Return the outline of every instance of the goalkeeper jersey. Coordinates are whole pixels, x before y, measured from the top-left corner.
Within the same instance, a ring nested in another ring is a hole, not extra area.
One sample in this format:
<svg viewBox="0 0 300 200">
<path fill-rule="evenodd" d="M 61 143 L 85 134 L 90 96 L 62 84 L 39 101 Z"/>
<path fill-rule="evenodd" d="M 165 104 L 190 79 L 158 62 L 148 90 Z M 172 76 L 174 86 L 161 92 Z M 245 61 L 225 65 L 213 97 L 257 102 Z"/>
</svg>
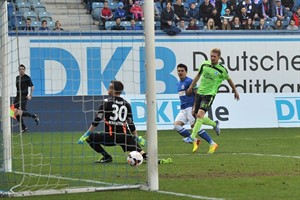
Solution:
<svg viewBox="0 0 300 200">
<path fill-rule="evenodd" d="M 198 69 L 198 73 L 200 74 L 200 85 L 197 91 L 198 94 L 203 95 L 216 95 L 221 84 L 224 80 L 226 80 L 230 79 L 228 72 L 221 64 L 212 65 L 210 60 L 207 60 L 202 63 Z"/>
</svg>

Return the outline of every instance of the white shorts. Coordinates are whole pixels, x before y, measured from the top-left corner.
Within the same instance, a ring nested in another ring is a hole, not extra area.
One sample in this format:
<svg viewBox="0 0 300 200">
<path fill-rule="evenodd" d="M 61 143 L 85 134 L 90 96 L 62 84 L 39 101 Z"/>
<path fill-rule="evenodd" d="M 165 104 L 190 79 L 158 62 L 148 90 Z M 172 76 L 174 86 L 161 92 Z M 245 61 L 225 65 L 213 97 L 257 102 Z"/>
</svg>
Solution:
<svg viewBox="0 0 300 200">
<path fill-rule="evenodd" d="M 185 124 L 190 123 L 191 126 L 195 121 L 195 117 L 192 114 L 192 107 L 189 107 L 185 109 L 181 109 L 175 119 L 175 123 L 177 121 L 179 121 Z"/>
</svg>

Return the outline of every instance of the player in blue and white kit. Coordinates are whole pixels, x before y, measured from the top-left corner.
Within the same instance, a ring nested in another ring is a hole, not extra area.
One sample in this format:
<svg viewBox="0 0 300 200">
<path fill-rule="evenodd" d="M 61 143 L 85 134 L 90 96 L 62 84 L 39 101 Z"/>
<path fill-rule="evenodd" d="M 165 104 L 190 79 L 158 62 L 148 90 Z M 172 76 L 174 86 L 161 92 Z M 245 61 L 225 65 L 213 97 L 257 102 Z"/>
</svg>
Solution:
<svg viewBox="0 0 300 200">
<path fill-rule="evenodd" d="M 189 137 L 191 134 L 189 130 L 185 129 L 184 125 L 188 123 L 193 127 L 195 120 L 194 114 L 196 113 L 194 109 L 195 93 L 188 95 L 186 94 L 186 90 L 188 89 L 191 84 L 193 80 L 189 77 L 187 77 L 187 66 L 184 64 L 178 64 L 177 67 L 177 73 L 180 80 L 178 81 L 177 86 L 177 90 L 179 95 L 180 101 L 180 105 L 181 107 L 179 112 L 175 119 L 174 126 L 174 130 L 175 130 L 181 135 L 184 137 Z M 205 140 L 210 144 L 214 143 L 214 142 L 209 135 L 205 130 L 201 129 L 198 133 L 199 136 Z M 200 140 L 199 138 L 197 141 L 198 146 L 193 152 L 197 151 L 198 147 L 199 149 Z M 196 90 L 198 88 L 194 88 L 196 92 Z"/>
</svg>

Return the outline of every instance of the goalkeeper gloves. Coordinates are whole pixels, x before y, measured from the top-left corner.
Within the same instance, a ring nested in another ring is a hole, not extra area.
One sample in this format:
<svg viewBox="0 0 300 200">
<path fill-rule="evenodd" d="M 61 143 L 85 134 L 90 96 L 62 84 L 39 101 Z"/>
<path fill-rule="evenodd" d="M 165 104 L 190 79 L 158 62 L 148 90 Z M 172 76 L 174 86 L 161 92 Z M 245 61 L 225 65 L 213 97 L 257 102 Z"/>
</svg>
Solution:
<svg viewBox="0 0 300 200">
<path fill-rule="evenodd" d="M 142 136 L 138 136 L 137 138 L 136 136 L 136 140 L 138 144 L 142 147 L 145 147 L 146 143 L 146 141 Z"/>
<path fill-rule="evenodd" d="M 87 141 L 85 140 L 90 136 L 91 132 L 89 130 L 85 133 L 83 133 L 85 134 L 81 136 L 77 143 L 79 144 L 83 144 L 85 142 L 83 141 Z"/>
</svg>

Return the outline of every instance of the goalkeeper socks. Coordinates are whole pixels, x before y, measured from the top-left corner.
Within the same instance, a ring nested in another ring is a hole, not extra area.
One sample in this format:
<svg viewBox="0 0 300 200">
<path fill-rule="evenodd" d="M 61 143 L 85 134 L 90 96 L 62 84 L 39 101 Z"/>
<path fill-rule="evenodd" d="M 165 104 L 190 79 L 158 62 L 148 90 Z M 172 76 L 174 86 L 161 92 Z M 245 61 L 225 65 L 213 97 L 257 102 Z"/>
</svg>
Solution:
<svg viewBox="0 0 300 200">
<path fill-rule="evenodd" d="M 182 126 L 178 125 L 176 125 L 174 126 L 174 130 L 176 130 L 181 136 L 185 137 L 189 137 L 191 134 L 189 131 Z"/>
<path fill-rule="evenodd" d="M 196 122 L 194 126 L 193 131 L 190 137 L 193 139 L 195 139 L 195 138 L 201 127 L 203 122 L 203 119 L 197 118 Z"/>
<path fill-rule="evenodd" d="M 202 131 L 201 129 L 198 133 L 198 135 L 210 144 L 214 143 L 213 142 L 213 141 L 209 135 L 206 131 L 202 129 Z"/>
<path fill-rule="evenodd" d="M 214 127 L 216 126 L 216 122 L 205 116 L 203 119 L 203 124 L 208 125 Z"/>
</svg>

